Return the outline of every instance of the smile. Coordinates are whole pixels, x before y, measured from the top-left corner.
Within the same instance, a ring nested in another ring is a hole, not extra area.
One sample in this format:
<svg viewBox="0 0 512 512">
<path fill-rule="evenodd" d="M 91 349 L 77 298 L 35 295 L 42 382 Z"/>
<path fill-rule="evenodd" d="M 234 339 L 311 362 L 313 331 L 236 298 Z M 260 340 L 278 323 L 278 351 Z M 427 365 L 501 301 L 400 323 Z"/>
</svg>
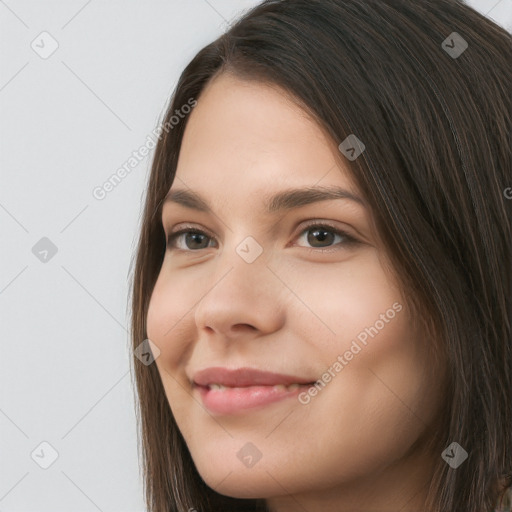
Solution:
<svg viewBox="0 0 512 512">
<path fill-rule="evenodd" d="M 296 396 L 302 391 L 314 384 L 315 380 L 287 374 L 275 373 L 247 367 L 243 367 L 234 369 L 221 367 L 212 367 L 196 371 L 191 381 L 193 388 L 199 395 L 204 405 L 213 414 L 234 414 L 249 409 L 258 408 Z"/>
<path fill-rule="evenodd" d="M 202 401 L 204 405 L 211 413 L 225 415 L 234 414 L 248 409 L 259 408 L 289 398 L 294 397 L 302 390 L 307 388 L 312 384 L 301 384 L 296 383 L 288 385 L 278 384 L 279 385 L 266 386 L 260 385 L 241 387 L 232 387 L 216 384 L 211 384 L 207 386 L 196 386 Z"/>
</svg>

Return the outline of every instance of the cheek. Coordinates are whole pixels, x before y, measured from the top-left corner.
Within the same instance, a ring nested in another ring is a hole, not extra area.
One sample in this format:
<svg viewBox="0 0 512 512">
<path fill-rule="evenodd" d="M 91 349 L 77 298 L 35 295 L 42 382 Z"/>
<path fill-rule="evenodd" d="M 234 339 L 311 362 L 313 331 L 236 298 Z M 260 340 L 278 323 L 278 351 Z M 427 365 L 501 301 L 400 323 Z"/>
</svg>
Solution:
<svg viewBox="0 0 512 512">
<path fill-rule="evenodd" d="M 289 274 L 286 278 L 287 282 L 294 283 L 293 288 L 296 295 L 309 308 L 309 314 L 300 304 L 295 308 L 296 322 L 302 323 L 302 333 L 306 327 L 317 333 L 311 339 L 319 349 L 343 349 L 345 343 L 350 348 L 350 341 L 359 335 L 364 338 L 365 329 L 372 327 L 377 323 L 378 330 L 387 330 L 401 316 L 406 316 L 397 310 L 403 305 L 400 291 L 392 280 L 384 271 L 378 260 L 376 252 L 369 250 L 342 264 L 322 265 L 301 269 L 296 267 L 293 271 L 295 275 Z M 380 315 L 385 315 L 384 325 Z"/>
<path fill-rule="evenodd" d="M 170 367 L 174 367 L 180 359 L 187 347 L 186 340 L 192 339 L 183 331 L 190 322 L 189 316 L 193 314 L 192 305 L 200 299 L 199 293 L 188 283 L 181 283 L 179 277 L 173 277 L 172 282 L 166 278 L 164 274 L 160 274 L 155 285 L 148 307 L 147 318 L 147 335 L 160 349 L 162 358 Z"/>
<path fill-rule="evenodd" d="M 184 389 L 183 383 L 178 383 L 181 377 L 179 371 L 185 360 L 189 355 L 190 345 L 188 341 L 194 335 L 190 333 L 190 319 L 186 316 L 191 313 L 191 305 L 198 301 L 198 297 L 188 297 L 190 288 L 179 282 L 179 277 L 172 279 L 172 284 L 166 281 L 165 275 L 161 274 L 156 283 L 148 306 L 147 319 L 147 334 L 149 339 L 158 346 L 161 355 L 155 361 L 164 389 L 165 394 L 175 418 L 180 418 L 179 426 L 180 430 L 189 431 L 192 426 L 190 422 L 187 406 L 191 397 Z"/>
<path fill-rule="evenodd" d="M 159 277 L 152 293 L 148 307 L 146 327 L 148 338 L 156 342 L 163 339 L 166 333 L 173 325 L 173 318 L 175 310 L 174 305 L 169 303 L 170 298 L 172 300 L 168 293 L 165 293 L 164 287 L 160 285 L 160 279 Z"/>
<path fill-rule="evenodd" d="M 304 274 L 296 289 L 297 293 L 310 308 L 314 315 L 295 312 L 294 328 L 311 349 L 308 355 L 320 362 L 324 372 L 320 379 L 326 385 L 310 398 L 310 411 L 313 416 L 332 422 L 332 429 L 326 428 L 330 435 L 344 431 L 358 445 L 372 439 L 375 459 L 385 458 L 395 449 L 400 450 L 393 442 L 398 438 L 414 438 L 433 414 L 439 395 L 439 389 L 434 389 L 435 372 L 427 360 L 427 342 L 422 333 L 414 331 L 410 313 L 396 284 L 379 263 L 375 254 L 368 253 L 365 257 L 359 257 L 350 264 L 341 265 L 336 268 L 320 267 L 314 273 Z M 332 419 L 332 410 L 346 411 L 350 418 L 342 416 Z"/>
</svg>

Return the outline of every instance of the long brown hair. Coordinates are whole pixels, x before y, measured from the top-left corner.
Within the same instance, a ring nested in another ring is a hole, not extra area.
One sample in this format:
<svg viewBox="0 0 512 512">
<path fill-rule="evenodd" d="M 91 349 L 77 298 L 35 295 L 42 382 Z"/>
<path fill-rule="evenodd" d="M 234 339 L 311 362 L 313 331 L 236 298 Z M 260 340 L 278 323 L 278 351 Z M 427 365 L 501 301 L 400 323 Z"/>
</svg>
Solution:
<svg viewBox="0 0 512 512">
<path fill-rule="evenodd" d="M 367 200 L 404 292 L 431 337 L 432 349 L 450 368 L 444 407 L 432 447 L 440 458 L 429 486 L 428 509 L 434 512 L 490 512 L 512 481 L 512 308 L 512 157 L 510 143 L 512 107 L 511 34 L 458 0 L 266 0 L 248 12 L 223 35 L 199 51 L 183 71 L 166 112 L 161 137 L 156 146 L 146 195 L 133 275 L 131 331 L 133 350 L 147 337 L 146 320 L 149 300 L 165 254 L 165 238 L 161 220 L 161 204 L 174 178 L 188 113 L 176 122 L 175 111 L 196 100 L 207 83 L 220 72 L 230 72 L 243 79 L 258 80 L 281 87 L 314 118 L 337 145 L 352 133 L 365 143 L 365 151 L 355 161 L 345 162 Z M 156 364 L 147 365 L 133 357 L 147 512 L 184 511 L 194 508 L 201 512 L 266 511 L 265 501 L 228 498 L 209 488 L 199 475 L 169 407 Z M 455 440 L 470 456 L 456 471 L 443 461 L 440 453 Z"/>
</svg>

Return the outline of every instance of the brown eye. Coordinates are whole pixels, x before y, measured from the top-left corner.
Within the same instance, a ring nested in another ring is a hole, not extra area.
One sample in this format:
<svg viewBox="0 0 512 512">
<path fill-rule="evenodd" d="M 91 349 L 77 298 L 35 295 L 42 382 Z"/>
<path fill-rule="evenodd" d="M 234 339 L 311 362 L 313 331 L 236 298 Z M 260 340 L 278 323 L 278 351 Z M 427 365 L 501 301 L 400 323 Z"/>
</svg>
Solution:
<svg viewBox="0 0 512 512">
<path fill-rule="evenodd" d="M 333 226 L 321 224 L 311 224 L 304 229 L 301 234 L 301 238 L 306 232 L 306 242 L 311 246 L 309 250 L 317 250 L 325 252 L 331 252 L 347 246 L 352 246 L 359 243 L 356 239 L 345 232 Z"/>
<path fill-rule="evenodd" d="M 334 241 L 336 237 L 332 230 L 327 229 L 323 228 L 310 228 L 307 230 L 309 233 L 307 239 L 308 243 L 314 246 L 317 243 L 323 244 L 324 243 L 331 245 Z"/>
</svg>

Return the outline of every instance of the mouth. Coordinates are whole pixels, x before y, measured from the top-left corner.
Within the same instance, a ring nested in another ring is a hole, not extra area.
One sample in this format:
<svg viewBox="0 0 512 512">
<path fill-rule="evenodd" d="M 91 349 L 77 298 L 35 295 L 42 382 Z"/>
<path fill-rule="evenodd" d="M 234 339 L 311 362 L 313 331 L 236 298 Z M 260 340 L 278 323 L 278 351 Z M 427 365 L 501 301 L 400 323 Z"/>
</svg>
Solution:
<svg viewBox="0 0 512 512">
<path fill-rule="evenodd" d="M 260 408 L 285 399 L 294 397 L 314 384 L 316 381 L 288 375 L 261 371 L 249 368 L 242 368 L 234 370 L 216 367 L 207 369 L 196 373 L 193 380 L 193 389 L 197 391 L 205 407 L 213 414 L 228 415 L 242 413 L 248 409 Z"/>
</svg>

